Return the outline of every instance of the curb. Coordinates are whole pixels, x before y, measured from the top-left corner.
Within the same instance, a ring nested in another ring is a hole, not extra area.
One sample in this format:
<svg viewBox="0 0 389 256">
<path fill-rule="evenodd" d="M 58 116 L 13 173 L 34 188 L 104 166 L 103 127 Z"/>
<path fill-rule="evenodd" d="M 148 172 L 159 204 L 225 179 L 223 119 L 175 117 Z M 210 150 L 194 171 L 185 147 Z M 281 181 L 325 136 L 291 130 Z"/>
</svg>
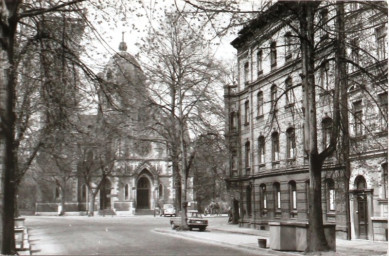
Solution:
<svg viewBox="0 0 389 256">
<path fill-rule="evenodd" d="M 208 238 L 201 238 L 194 236 L 193 236 L 188 233 L 193 231 L 180 231 L 160 229 L 154 229 L 154 231 L 158 233 L 162 233 L 177 237 L 183 237 L 207 243 L 215 244 L 241 249 L 253 251 L 258 253 L 263 252 L 265 252 L 267 256 L 268 254 L 275 255 L 301 255 L 301 253 L 288 252 L 276 251 L 266 248 L 261 248 L 256 244 L 251 245 L 253 246 L 247 245 L 231 244 L 231 243 L 215 240 Z M 226 232 L 221 230 L 217 230 L 225 233 L 229 233 L 231 232 Z M 216 229 L 208 229 L 211 230 L 215 230 L 216 232 Z"/>
</svg>

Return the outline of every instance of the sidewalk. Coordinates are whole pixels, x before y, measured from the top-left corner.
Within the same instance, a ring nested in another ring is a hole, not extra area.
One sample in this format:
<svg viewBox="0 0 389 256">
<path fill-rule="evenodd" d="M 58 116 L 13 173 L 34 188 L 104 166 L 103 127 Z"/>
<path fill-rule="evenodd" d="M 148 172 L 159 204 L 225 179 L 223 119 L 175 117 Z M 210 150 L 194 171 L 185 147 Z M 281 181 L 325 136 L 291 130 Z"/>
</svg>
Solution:
<svg viewBox="0 0 389 256">
<path fill-rule="evenodd" d="M 258 253 L 258 255 L 304 255 L 304 252 L 285 252 L 272 250 L 268 248 L 259 248 L 257 239 L 260 238 L 267 239 L 267 247 L 269 244 L 269 231 L 263 230 L 258 230 L 247 228 L 241 228 L 237 225 L 233 225 L 224 223 L 226 224 L 209 225 L 206 232 L 188 231 L 176 231 L 168 228 L 164 229 L 156 229 L 155 231 L 181 237 L 198 240 L 200 241 L 234 247 L 251 251 L 251 253 Z M 314 254 L 308 254 L 311 255 L 334 256 L 359 256 L 382 255 L 387 255 L 388 249 L 388 242 L 379 242 L 368 240 L 347 240 L 337 239 L 336 244 L 337 252 L 329 252 Z"/>
</svg>

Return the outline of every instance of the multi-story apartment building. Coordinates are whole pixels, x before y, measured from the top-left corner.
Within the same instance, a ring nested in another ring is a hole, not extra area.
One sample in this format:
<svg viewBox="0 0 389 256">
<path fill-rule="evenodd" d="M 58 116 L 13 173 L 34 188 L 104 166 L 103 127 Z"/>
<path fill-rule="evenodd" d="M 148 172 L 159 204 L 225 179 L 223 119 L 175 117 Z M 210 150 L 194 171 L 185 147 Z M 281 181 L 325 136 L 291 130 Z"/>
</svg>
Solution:
<svg viewBox="0 0 389 256">
<path fill-rule="evenodd" d="M 241 225 L 267 230 L 270 221 L 285 221 L 306 222 L 308 215 L 308 205 L 307 192 L 309 184 L 308 161 L 304 148 L 304 116 L 303 99 L 304 91 L 301 85 L 301 56 L 298 33 L 298 22 L 290 11 L 294 2 L 277 2 L 243 28 L 236 39 L 231 43 L 237 50 L 238 83 L 225 89 L 226 109 L 228 113 L 227 134 L 230 153 L 230 175 L 227 181 L 233 200 L 233 206 L 239 209 L 239 221 Z M 387 96 L 387 46 L 386 42 L 387 14 L 373 6 L 355 2 L 345 4 L 346 11 L 344 18 L 346 26 L 347 68 L 350 145 L 350 155 L 351 177 L 345 177 L 345 164 L 340 159 L 341 150 L 339 142 L 337 150 L 324 162 L 322 176 L 322 199 L 323 219 L 325 223 L 336 223 L 336 232 L 338 237 L 345 239 L 349 224 L 352 238 L 379 240 L 387 240 Z M 333 115 L 332 105 L 335 74 L 334 51 L 334 40 L 335 5 L 323 1 L 316 14 L 315 27 L 316 70 L 315 74 L 318 142 L 320 151 L 329 144 Z M 349 187 L 345 187 L 345 179 L 349 180 Z M 345 203 L 348 197 L 349 204 Z"/>
</svg>

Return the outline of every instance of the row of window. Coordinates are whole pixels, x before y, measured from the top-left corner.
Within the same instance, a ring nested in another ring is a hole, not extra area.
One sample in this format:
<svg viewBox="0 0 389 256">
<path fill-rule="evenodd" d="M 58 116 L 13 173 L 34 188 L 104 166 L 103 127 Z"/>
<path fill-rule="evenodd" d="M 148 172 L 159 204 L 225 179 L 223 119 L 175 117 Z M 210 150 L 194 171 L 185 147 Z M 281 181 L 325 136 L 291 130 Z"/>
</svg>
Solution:
<svg viewBox="0 0 389 256">
<path fill-rule="evenodd" d="M 293 42 L 292 37 L 293 39 L 291 32 L 286 32 L 284 36 L 284 44 L 285 62 L 286 62 L 292 59 L 292 46 Z M 276 41 L 272 41 L 271 43 L 270 41 L 270 65 L 272 69 L 276 67 L 277 65 L 277 43 Z M 257 72 L 258 76 L 263 75 L 264 53 L 262 49 L 258 49 L 256 54 Z M 250 82 L 250 67 L 249 62 L 245 62 L 244 67 L 244 83 L 247 84 Z"/>
<path fill-rule="evenodd" d="M 272 187 L 272 191 L 268 192 L 266 184 L 261 184 L 259 187 L 259 200 L 260 216 L 267 216 L 268 206 L 269 205 L 268 198 L 269 193 L 273 193 L 273 204 L 275 215 L 275 217 L 281 217 L 281 211 L 282 207 L 281 200 L 281 187 L 279 182 L 275 182 Z M 326 200 L 327 208 L 327 212 L 334 212 L 336 209 L 336 204 L 335 183 L 333 179 L 326 179 L 325 182 Z M 290 213 L 290 217 L 297 217 L 297 195 L 296 182 L 291 180 L 288 184 L 288 188 L 289 202 L 288 208 Z M 252 193 L 252 189 L 251 185 L 246 188 L 246 205 L 248 214 L 251 215 L 252 211 L 251 204 Z M 305 190 L 306 195 L 309 195 L 309 180 L 305 182 L 306 192 Z M 309 200 L 308 196 L 306 196 L 305 206 L 308 212 L 309 206 Z"/>
<path fill-rule="evenodd" d="M 363 109 L 362 100 L 357 100 L 352 103 L 352 119 L 353 121 L 352 126 L 355 136 L 359 136 L 363 135 L 364 120 L 363 115 Z M 379 122 L 380 130 L 387 130 L 388 114 L 388 98 L 387 91 L 378 95 L 378 100 Z M 264 116 L 264 96 L 261 90 L 257 95 L 257 111 L 258 117 Z M 246 101 L 244 105 L 244 124 L 248 126 L 250 118 L 250 110 L 249 101 Z M 272 109 L 276 109 L 277 93 L 277 88 L 274 84 L 271 89 L 271 95 Z M 293 89 L 288 89 L 286 95 L 286 100 L 288 104 L 294 104 L 295 98 L 293 93 Z M 237 117 L 235 113 L 231 113 L 230 119 L 231 125 L 232 130 L 237 128 Z M 292 87 L 291 83 L 291 79 L 287 79 L 286 82 L 287 87 Z M 323 126 L 323 129 L 330 127 Z"/>
</svg>

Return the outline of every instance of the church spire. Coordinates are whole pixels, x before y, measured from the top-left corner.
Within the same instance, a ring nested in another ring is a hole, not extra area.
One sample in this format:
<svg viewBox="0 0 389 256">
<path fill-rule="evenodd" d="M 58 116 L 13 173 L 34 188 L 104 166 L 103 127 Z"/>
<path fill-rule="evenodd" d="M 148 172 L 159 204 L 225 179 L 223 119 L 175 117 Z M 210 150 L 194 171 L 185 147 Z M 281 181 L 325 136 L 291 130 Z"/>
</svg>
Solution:
<svg viewBox="0 0 389 256">
<path fill-rule="evenodd" d="M 125 51 L 127 50 L 127 46 L 125 42 L 124 41 L 124 32 L 122 32 L 122 42 L 120 42 L 119 47 L 119 51 Z"/>
</svg>

